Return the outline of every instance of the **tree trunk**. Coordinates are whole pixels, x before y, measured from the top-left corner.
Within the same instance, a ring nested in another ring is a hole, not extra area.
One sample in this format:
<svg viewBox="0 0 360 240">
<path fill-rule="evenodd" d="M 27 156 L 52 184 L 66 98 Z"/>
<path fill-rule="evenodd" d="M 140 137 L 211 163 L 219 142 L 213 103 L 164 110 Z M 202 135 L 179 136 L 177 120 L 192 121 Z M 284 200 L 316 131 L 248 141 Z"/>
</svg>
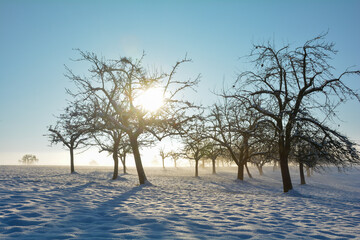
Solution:
<svg viewBox="0 0 360 240">
<path fill-rule="evenodd" d="M 291 179 L 290 174 L 288 163 L 288 158 L 286 155 L 282 154 L 280 156 L 280 166 L 282 178 L 283 184 L 283 188 L 284 192 L 288 192 L 288 191 L 293 189 L 292 183 Z"/>
<path fill-rule="evenodd" d="M 247 163 L 244 164 L 249 178 L 252 178 L 252 176 L 248 168 Z"/>
<path fill-rule="evenodd" d="M 204 168 L 205 168 L 205 159 L 202 159 L 202 163 L 201 167 Z"/>
<path fill-rule="evenodd" d="M 259 172 L 259 175 L 262 176 L 263 175 L 263 171 L 262 166 L 261 164 L 256 163 L 257 168 Z"/>
<path fill-rule="evenodd" d="M 245 162 L 244 164 L 249 178 L 252 178 L 252 176 L 249 170 L 247 164 L 248 159 L 249 161 L 249 149 L 248 144 L 249 136 L 250 135 L 246 134 L 244 136 L 243 142 L 244 140 L 244 152 L 243 161 Z"/>
<path fill-rule="evenodd" d="M 112 179 L 114 180 L 117 179 L 118 175 L 118 162 L 119 164 L 118 158 L 117 149 L 114 150 L 117 150 L 113 152 L 114 168 L 113 175 Z"/>
<path fill-rule="evenodd" d="M 162 158 L 162 163 L 163 169 L 165 169 L 164 160 L 164 158 Z"/>
<path fill-rule="evenodd" d="M 174 167 L 176 168 L 177 167 L 176 162 L 176 160 L 174 160 Z"/>
<path fill-rule="evenodd" d="M 138 137 L 130 136 L 129 135 L 131 147 L 133 152 L 135 162 L 138 175 L 140 185 L 141 184 L 145 184 L 145 183 L 147 180 L 143 167 L 140 154 L 139 149 L 137 138 Z"/>
<path fill-rule="evenodd" d="M 126 164 L 126 154 L 125 152 L 122 156 L 121 154 L 119 155 L 123 168 L 123 174 L 126 174 L 127 173 Z"/>
<path fill-rule="evenodd" d="M 310 177 L 311 175 L 310 171 L 310 167 L 308 166 L 306 166 L 306 169 L 307 177 Z"/>
<path fill-rule="evenodd" d="M 273 172 L 276 170 L 277 166 L 277 162 L 278 161 L 274 160 Z"/>
<path fill-rule="evenodd" d="M 123 170 L 123 174 L 127 174 L 126 164 L 125 159 L 125 157 L 123 161 L 122 159 Z"/>
<path fill-rule="evenodd" d="M 71 146 L 70 151 L 70 163 L 71 167 L 70 165 L 71 169 L 71 173 L 74 173 L 75 172 L 74 167 L 74 150 Z"/>
<path fill-rule="evenodd" d="M 198 164 L 199 160 L 196 160 L 195 158 L 195 177 L 198 177 Z"/>
<path fill-rule="evenodd" d="M 237 179 L 242 180 L 243 182 L 244 176 L 244 165 L 240 163 L 238 165 L 238 170 Z"/>
<path fill-rule="evenodd" d="M 301 184 L 302 185 L 306 184 L 305 179 L 304 172 L 303 163 L 299 163 L 300 176 Z"/>
<path fill-rule="evenodd" d="M 216 159 L 212 159 L 212 174 L 216 174 L 216 170 L 215 165 L 216 167 L 215 160 Z"/>
</svg>

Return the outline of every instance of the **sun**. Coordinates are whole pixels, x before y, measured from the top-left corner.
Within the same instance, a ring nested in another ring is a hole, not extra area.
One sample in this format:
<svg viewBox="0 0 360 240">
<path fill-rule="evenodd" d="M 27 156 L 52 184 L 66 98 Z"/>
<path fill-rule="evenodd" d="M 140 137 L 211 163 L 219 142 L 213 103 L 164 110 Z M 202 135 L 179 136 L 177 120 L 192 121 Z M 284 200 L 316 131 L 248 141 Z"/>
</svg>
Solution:
<svg viewBox="0 0 360 240">
<path fill-rule="evenodd" d="M 163 90 L 160 88 L 149 88 L 148 90 L 142 91 L 136 99 L 135 104 L 136 105 L 149 112 L 155 112 L 160 108 L 162 107 L 164 103 Z"/>
</svg>

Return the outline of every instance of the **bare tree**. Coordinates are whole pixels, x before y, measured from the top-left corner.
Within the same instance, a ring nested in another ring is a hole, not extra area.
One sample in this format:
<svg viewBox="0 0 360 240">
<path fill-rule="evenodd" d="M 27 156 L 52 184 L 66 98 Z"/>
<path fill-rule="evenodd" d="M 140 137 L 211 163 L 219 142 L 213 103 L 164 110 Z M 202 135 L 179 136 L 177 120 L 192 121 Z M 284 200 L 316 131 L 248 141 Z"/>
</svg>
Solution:
<svg viewBox="0 0 360 240">
<path fill-rule="evenodd" d="M 65 113 L 61 113 L 55 126 L 49 126 L 47 131 L 51 132 L 45 136 L 48 136 L 51 144 L 56 144 L 61 143 L 70 150 L 70 165 L 71 173 L 75 173 L 74 164 L 74 150 L 85 146 L 86 142 L 89 138 L 88 132 L 90 132 L 89 125 L 89 119 L 85 118 L 84 109 L 85 107 L 76 102 L 65 108 Z"/>
<path fill-rule="evenodd" d="M 183 130 L 182 136 L 183 146 L 183 156 L 186 158 L 190 160 L 194 160 L 195 162 L 195 177 L 198 177 L 198 167 L 200 159 L 204 158 L 206 155 L 209 146 L 204 135 L 205 130 L 204 126 L 204 122 L 202 118 L 200 117 L 199 117 L 193 121 L 192 122 L 187 124 L 187 128 Z"/>
<path fill-rule="evenodd" d="M 174 164 L 175 169 L 177 166 L 177 162 L 181 155 L 179 152 L 171 151 L 170 154 L 170 158 L 173 160 Z"/>
<path fill-rule="evenodd" d="M 224 150 L 222 147 L 222 146 L 212 139 L 207 139 L 207 141 L 205 144 L 209 147 L 207 147 L 205 152 L 205 156 L 211 160 L 212 164 L 212 174 L 216 174 L 216 162 L 217 158 L 223 155 Z"/>
<path fill-rule="evenodd" d="M 360 164 L 360 157 L 359 152 L 355 149 L 355 144 L 350 141 L 344 136 L 336 131 L 326 127 L 323 122 L 322 128 L 315 127 L 310 124 L 305 122 L 305 124 L 297 124 L 295 131 L 296 138 L 293 143 L 293 147 L 290 153 L 290 158 L 299 163 L 300 179 L 301 184 L 305 184 L 304 165 L 308 169 L 317 169 L 319 171 L 328 166 L 337 166 L 340 171 L 355 164 Z M 323 128 L 327 128 L 326 132 Z M 307 171 L 310 173 L 310 170 Z"/>
<path fill-rule="evenodd" d="M 334 110 L 338 104 L 352 97 L 360 100 L 359 95 L 344 84 L 344 77 L 351 75 L 359 75 L 360 71 L 347 70 L 335 77 L 332 73 L 333 68 L 328 62 L 336 52 L 333 43 L 328 43 L 323 40 L 327 34 L 323 34 L 306 42 L 301 46 L 291 50 L 289 45 L 278 50 L 271 44 L 255 45 L 249 57 L 254 62 L 255 70 L 241 73 L 234 87 L 233 93 L 227 95 L 230 97 L 247 101 L 250 106 L 265 116 L 276 134 L 284 193 L 293 188 L 288 165 L 289 157 L 293 141 L 297 137 L 294 128 L 298 122 L 306 122 L 319 129 L 326 135 L 331 134 L 335 136 L 345 144 L 351 144 L 344 136 L 340 136 L 328 127 L 324 126 L 323 120 L 314 116 L 324 116 L 324 119 L 334 114 Z M 306 140 L 311 144 L 311 138 Z"/>
<path fill-rule="evenodd" d="M 164 170 L 165 168 L 165 159 L 171 157 L 172 153 L 170 152 L 166 152 L 164 148 L 160 148 L 159 150 L 159 154 L 162 160 L 162 165 Z"/>
<path fill-rule="evenodd" d="M 258 127 L 261 116 L 257 115 L 244 105 L 234 104 L 234 101 L 231 101 L 225 98 L 223 104 L 214 104 L 211 110 L 211 112 L 208 118 L 209 122 L 207 132 L 207 137 L 212 139 L 222 146 L 229 154 L 231 158 L 236 164 L 238 167 L 237 179 L 242 180 L 244 179 L 244 170 L 246 169 L 250 178 L 252 177 L 246 163 L 249 161 L 252 155 L 259 154 L 254 151 L 251 151 L 252 145 L 256 143 L 254 139 L 259 128 Z"/>
<path fill-rule="evenodd" d="M 256 132 L 253 136 L 253 140 L 251 146 L 250 153 L 250 157 L 249 161 L 257 167 L 260 176 L 264 175 L 263 174 L 263 167 L 264 165 L 273 161 L 276 163 L 278 161 L 277 148 L 275 143 L 276 139 L 271 128 L 266 121 L 260 120 L 257 124 Z"/>
<path fill-rule="evenodd" d="M 19 163 L 27 165 L 30 165 L 35 163 L 39 161 L 39 159 L 34 155 L 31 154 L 27 154 L 23 156 L 19 161 Z"/>
<path fill-rule="evenodd" d="M 86 101 L 90 98 L 95 104 L 97 116 L 102 118 L 111 123 L 111 127 L 122 130 L 128 137 L 134 158 L 140 184 L 144 184 L 147 180 L 141 159 L 139 148 L 139 142 L 140 138 L 146 139 L 151 135 L 156 137 L 159 140 L 174 133 L 173 129 L 179 128 L 184 120 L 186 113 L 193 105 L 187 101 L 184 101 L 178 98 L 180 93 L 187 88 L 191 88 L 196 85 L 199 79 L 182 81 L 175 78 L 175 74 L 181 64 L 191 61 L 185 57 L 183 60 L 177 62 L 169 73 L 162 73 L 146 71 L 142 66 L 143 57 L 137 60 L 124 57 L 119 59 L 109 60 L 102 58 L 98 58 L 96 54 L 85 52 L 79 50 L 81 57 L 79 61 L 90 63 L 89 76 L 83 76 L 77 75 L 67 68 L 68 72 L 66 76 L 74 82 L 78 88 L 78 92 L 68 91 L 76 98 L 80 98 Z M 164 105 L 155 111 L 150 111 L 135 102 L 143 92 L 151 88 L 160 88 L 164 99 Z M 105 109 L 99 106 L 106 106 Z"/>
<path fill-rule="evenodd" d="M 122 142 L 122 143 L 119 147 L 118 151 L 118 155 L 122 163 L 123 169 L 123 174 L 127 174 L 126 160 L 128 155 L 128 154 L 132 154 L 132 150 L 130 144 L 129 146 L 129 142 Z"/>
<path fill-rule="evenodd" d="M 127 146 L 125 145 L 129 145 L 128 139 L 126 137 L 125 133 L 119 129 L 107 129 L 105 128 L 101 130 L 96 132 L 93 136 L 95 140 L 96 144 L 100 149 L 100 152 L 105 151 L 106 151 L 111 154 L 114 161 L 114 168 L 113 175 L 112 179 L 114 180 L 117 179 L 118 175 L 119 161 L 119 155 L 123 164 L 123 168 L 125 174 L 126 173 L 125 158 L 123 160 L 123 154 L 125 154 L 124 157 L 126 157 L 126 152 L 122 152 L 126 149 L 130 149 L 125 147 Z"/>
</svg>

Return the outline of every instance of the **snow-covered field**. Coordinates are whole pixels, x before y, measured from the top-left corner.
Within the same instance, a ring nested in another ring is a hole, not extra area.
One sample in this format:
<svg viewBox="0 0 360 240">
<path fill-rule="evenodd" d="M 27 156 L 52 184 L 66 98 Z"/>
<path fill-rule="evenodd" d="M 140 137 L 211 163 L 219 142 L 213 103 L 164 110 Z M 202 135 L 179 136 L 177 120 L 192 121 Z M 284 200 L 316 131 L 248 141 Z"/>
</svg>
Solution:
<svg viewBox="0 0 360 240">
<path fill-rule="evenodd" d="M 308 184 L 300 186 L 297 172 L 293 168 L 292 175 L 295 190 L 286 194 L 282 192 L 279 171 L 272 172 L 272 167 L 265 168 L 265 175 L 261 177 L 251 168 L 254 178 L 242 182 L 234 180 L 236 175 L 236 168 L 220 168 L 217 175 L 212 175 L 209 168 L 200 171 L 200 178 L 193 178 L 193 169 L 185 168 L 163 170 L 159 168 L 145 168 L 146 172 L 151 185 L 139 186 L 135 170 L 130 168 L 130 174 L 120 176 L 119 180 L 111 180 L 112 168 L 94 168 L 76 167 L 77 174 L 69 174 L 69 167 L 13 166 L 0 166 L 0 239 L 353 239 L 360 239 L 360 173 L 357 169 L 344 174 L 332 172 L 321 175 L 317 173 L 307 180 Z"/>
</svg>

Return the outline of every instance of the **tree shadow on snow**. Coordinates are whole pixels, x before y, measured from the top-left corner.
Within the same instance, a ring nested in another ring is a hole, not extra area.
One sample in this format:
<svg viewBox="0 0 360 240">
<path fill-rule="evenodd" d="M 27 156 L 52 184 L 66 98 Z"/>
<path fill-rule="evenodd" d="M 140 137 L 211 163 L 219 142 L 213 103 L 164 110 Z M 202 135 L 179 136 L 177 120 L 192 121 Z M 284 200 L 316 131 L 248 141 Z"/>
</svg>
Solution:
<svg viewBox="0 0 360 240">
<path fill-rule="evenodd" d="M 133 205 L 141 205 L 142 194 L 138 194 L 148 187 L 152 187 L 152 183 L 146 183 L 132 188 L 125 192 L 113 195 L 107 194 L 102 198 L 102 202 L 94 201 L 83 202 L 83 201 L 74 202 L 69 206 L 70 210 L 66 216 L 60 219 L 54 219 L 51 224 L 57 226 L 57 230 L 51 230 L 45 226 L 34 233 L 34 238 L 39 231 L 47 231 L 48 235 L 59 239 L 64 238 L 71 238 L 73 237 L 82 239 L 93 238 L 105 239 L 109 238 L 114 239 L 118 238 L 125 239 L 133 238 L 137 236 L 142 238 L 144 234 L 151 238 L 155 238 L 160 237 L 160 233 L 169 229 L 167 223 L 160 222 L 156 219 L 136 211 L 137 206 L 132 208 Z M 78 191 L 85 188 L 90 187 L 93 182 L 89 182 L 85 184 L 71 189 L 71 191 Z M 158 234 L 154 229 L 161 230 Z M 112 198 L 106 199 L 107 196 Z M 140 216 L 147 216 L 145 217 L 138 217 Z"/>
</svg>

